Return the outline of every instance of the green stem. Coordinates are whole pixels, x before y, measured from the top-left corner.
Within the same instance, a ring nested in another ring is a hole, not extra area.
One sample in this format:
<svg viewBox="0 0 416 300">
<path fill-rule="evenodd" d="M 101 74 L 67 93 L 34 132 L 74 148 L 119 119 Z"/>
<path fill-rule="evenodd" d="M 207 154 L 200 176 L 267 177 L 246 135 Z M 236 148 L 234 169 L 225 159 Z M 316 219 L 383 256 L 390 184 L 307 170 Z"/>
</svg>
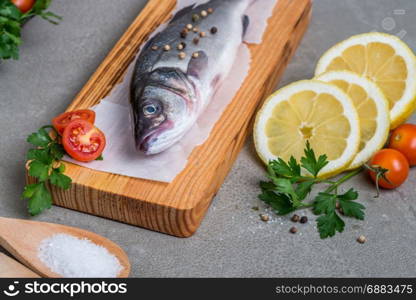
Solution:
<svg viewBox="0 0 416 300">
<path fill-rule="evenodd" d="M 324 191 L 324 193 L 330 193 L 337 189 L 338 187 L 353 177 L 361 173 L 363 169 L 364 168 L 359 168 L 347 174 L 335 182 L 326 180 L 322 180 L 316 179 L 317 183 L 321 182 L 324 183 L 328 183 L 332 185 L 329 188 Z M 314 207 L 314 203 L 306 203 L 301 205 L 295 210 L 300 210 Z"/>
<path fill-rule="evenodd" d="M 327 189 L 326 188 L 325 193 L 330 193 L 338 188 L 339 186 L 347 181 L 353 177 L 361 173 L 363 169 L 364 168 L 359 168 L 347 174 L 337 181 L 331 186 Z"/>
</svg>

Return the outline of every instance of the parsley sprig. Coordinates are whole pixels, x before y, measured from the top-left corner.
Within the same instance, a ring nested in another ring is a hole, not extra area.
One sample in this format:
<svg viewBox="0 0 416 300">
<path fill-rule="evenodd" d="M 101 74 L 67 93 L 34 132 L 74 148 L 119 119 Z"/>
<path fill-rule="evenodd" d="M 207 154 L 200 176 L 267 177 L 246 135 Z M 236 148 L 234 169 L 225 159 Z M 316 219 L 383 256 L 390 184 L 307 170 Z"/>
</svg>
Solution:
<svg viewBox="0 0 416 300">
<path fill-rule="evenodd" d="M 47 182 L 63 189 L 69 189 L 72 181 L 70 177 L 64 175 L 65 169 L 65 165 L 60 163 L 65 153 L 63 146 L 59 142 L 57 138 L 52 138 L 47 129 L 51 129 L 53 132 L 53 136 L 57 136 L 55 129 L 51 126 L 44 126 L 36 132 L 31 134 L 26 141 L 36 147 L 29 150 L 27 155 L 29 175 L 37 178 L 38 182 L 34 184 L 30 184 L 25 187 L 22 197 L 29 200 L 28 205 L 29 213 L 32 215 L 36 215 L 51 207 L 52 199 L 50 192 L 47 187 Z"/>
<path fill-rule="evenodd" d="M 39 16 L 53 24 L 57 24 L 62 18 L 47 10 L 53 0 L 37 0 L 31 10 L 24 14 L 20 12 L 18 8 L 9 0 L 0 0 L 0 59 L 19 59 L 19 47 L 22 43 L 21 36 L 21 29 L 24 23 L 34 16 Z"/>
<path fill-rule="evenodd" d="M 337 202 L 345 216 L 363 220 L 365 207 L 361 204 L 354 201 L 358 199 L 358 192 L 353 189 L 349 190 L 345 193 L 338 194 L 338 187 L 361 172 L 361 169 L 354 170 L 337 181 L 332 181 L 318 178 L 319 172 L 329 163 L 326 155 L 322 155 L 317 158 L 308 141 L 302 157 L 300 163 L 293 157 L 287 162 L 281 159 L 270 161 L 267 170 L 267 176 L 269 180 L 260 183 L 262 192 L 258 197 L 267 204 L 279 215 L 285 215 L 299 209 L 312 208 L 313 212 L 320 217 L 317 218 L 317 226 L 321 238 L 333 237 L 337 231 L 340 232 L 344 231 L 345 224 L 336 210 Z M 323 192 L 319 192 L 315 197 L 312 202 L 305 202 L 305 200 L 312 190 L 314 186 L 321 183 L 329 185 Z"/>
</svg>

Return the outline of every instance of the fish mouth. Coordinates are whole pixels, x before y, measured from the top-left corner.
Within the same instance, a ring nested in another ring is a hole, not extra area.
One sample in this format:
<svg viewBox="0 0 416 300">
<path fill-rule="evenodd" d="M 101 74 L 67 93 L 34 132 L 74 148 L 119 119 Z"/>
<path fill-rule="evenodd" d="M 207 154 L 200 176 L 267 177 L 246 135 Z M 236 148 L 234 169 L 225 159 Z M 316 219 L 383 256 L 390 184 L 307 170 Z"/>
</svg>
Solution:
<svg viewBox="0 0 416 300">
<path fill-rule="evenodd" d="M 152 130 L 141 138 L 140 138 L 136 144 L 136 147 L 138 151 L 143 153 L 147 155 L 153 154 L 151 150 L 153 145 L 158 141 L 158 137 L 164 132 L 169 129 L 173 128 L 173 124 L 174 123 L 167 121 L 162 124 L 156 129 Z"/>
</svg>

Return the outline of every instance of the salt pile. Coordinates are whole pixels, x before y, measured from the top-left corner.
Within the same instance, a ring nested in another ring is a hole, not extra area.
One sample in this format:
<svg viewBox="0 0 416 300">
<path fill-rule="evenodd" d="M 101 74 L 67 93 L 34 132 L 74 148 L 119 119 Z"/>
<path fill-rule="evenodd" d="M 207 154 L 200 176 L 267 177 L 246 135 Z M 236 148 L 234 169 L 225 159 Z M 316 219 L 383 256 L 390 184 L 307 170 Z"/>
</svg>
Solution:
<svg viewBox="0 0 416 300">
<path fill-rule="evenodd" d="M 66 234 L 56 234 L 42 241 L 38 250 L 38 257 L 44 264 L 54 272 L 64 277 L 73 278 L 108 278 L 117 277 L 122 268 L 118 259 L 105 248 L 94 243 L 87 239 L 82 239 Z"/>
</svg>

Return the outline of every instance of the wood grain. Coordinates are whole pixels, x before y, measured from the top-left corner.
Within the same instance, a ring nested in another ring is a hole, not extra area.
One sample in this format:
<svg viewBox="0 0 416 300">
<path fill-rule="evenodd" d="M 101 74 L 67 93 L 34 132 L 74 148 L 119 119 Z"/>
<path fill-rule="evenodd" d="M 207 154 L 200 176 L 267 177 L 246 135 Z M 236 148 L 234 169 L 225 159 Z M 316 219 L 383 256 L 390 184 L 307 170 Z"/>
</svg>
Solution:
<svg viewBox="0 0 416 300">
<path fill-rule="evenodd" d="M 29 269 L 12 258 L 2 253 L 0 253 L 0 278 L 39 278 L 40 276 Z"/>
<path fill-rule="evenodd" d="M 65 191 L 50 186 L 55 204 L 61 206 L 162 232 L 180 237 L 189 237 L 195 232 L 201 222 L 206 211 L 232 166 L 251 128 L 251 120 L 259 105 L 274 89 L 308 26 L 311 10 L 311 0 L 279 0 L 271 17 L 261 45 L 249 45 L 253 59 L 251 69 L 242 87 L 213 129 L 208 140 L 192 152 L 186 169 L 169 184 L 133 178 L 95 171 L 67 163 L 67 173 L 73 180 L 72 189 Z M 96 104 L 111 91 L 116 84 L 121 81 L 126 70 L 140 46 L 154 29 L 169 18 L 176 2 L 172 0 L 150 0 L 145 8 L 125 33 L 67 110 L 86 108 Z M 28 182 L 34 182 L 33 178 L 28 178 Z"/>
</svg>

